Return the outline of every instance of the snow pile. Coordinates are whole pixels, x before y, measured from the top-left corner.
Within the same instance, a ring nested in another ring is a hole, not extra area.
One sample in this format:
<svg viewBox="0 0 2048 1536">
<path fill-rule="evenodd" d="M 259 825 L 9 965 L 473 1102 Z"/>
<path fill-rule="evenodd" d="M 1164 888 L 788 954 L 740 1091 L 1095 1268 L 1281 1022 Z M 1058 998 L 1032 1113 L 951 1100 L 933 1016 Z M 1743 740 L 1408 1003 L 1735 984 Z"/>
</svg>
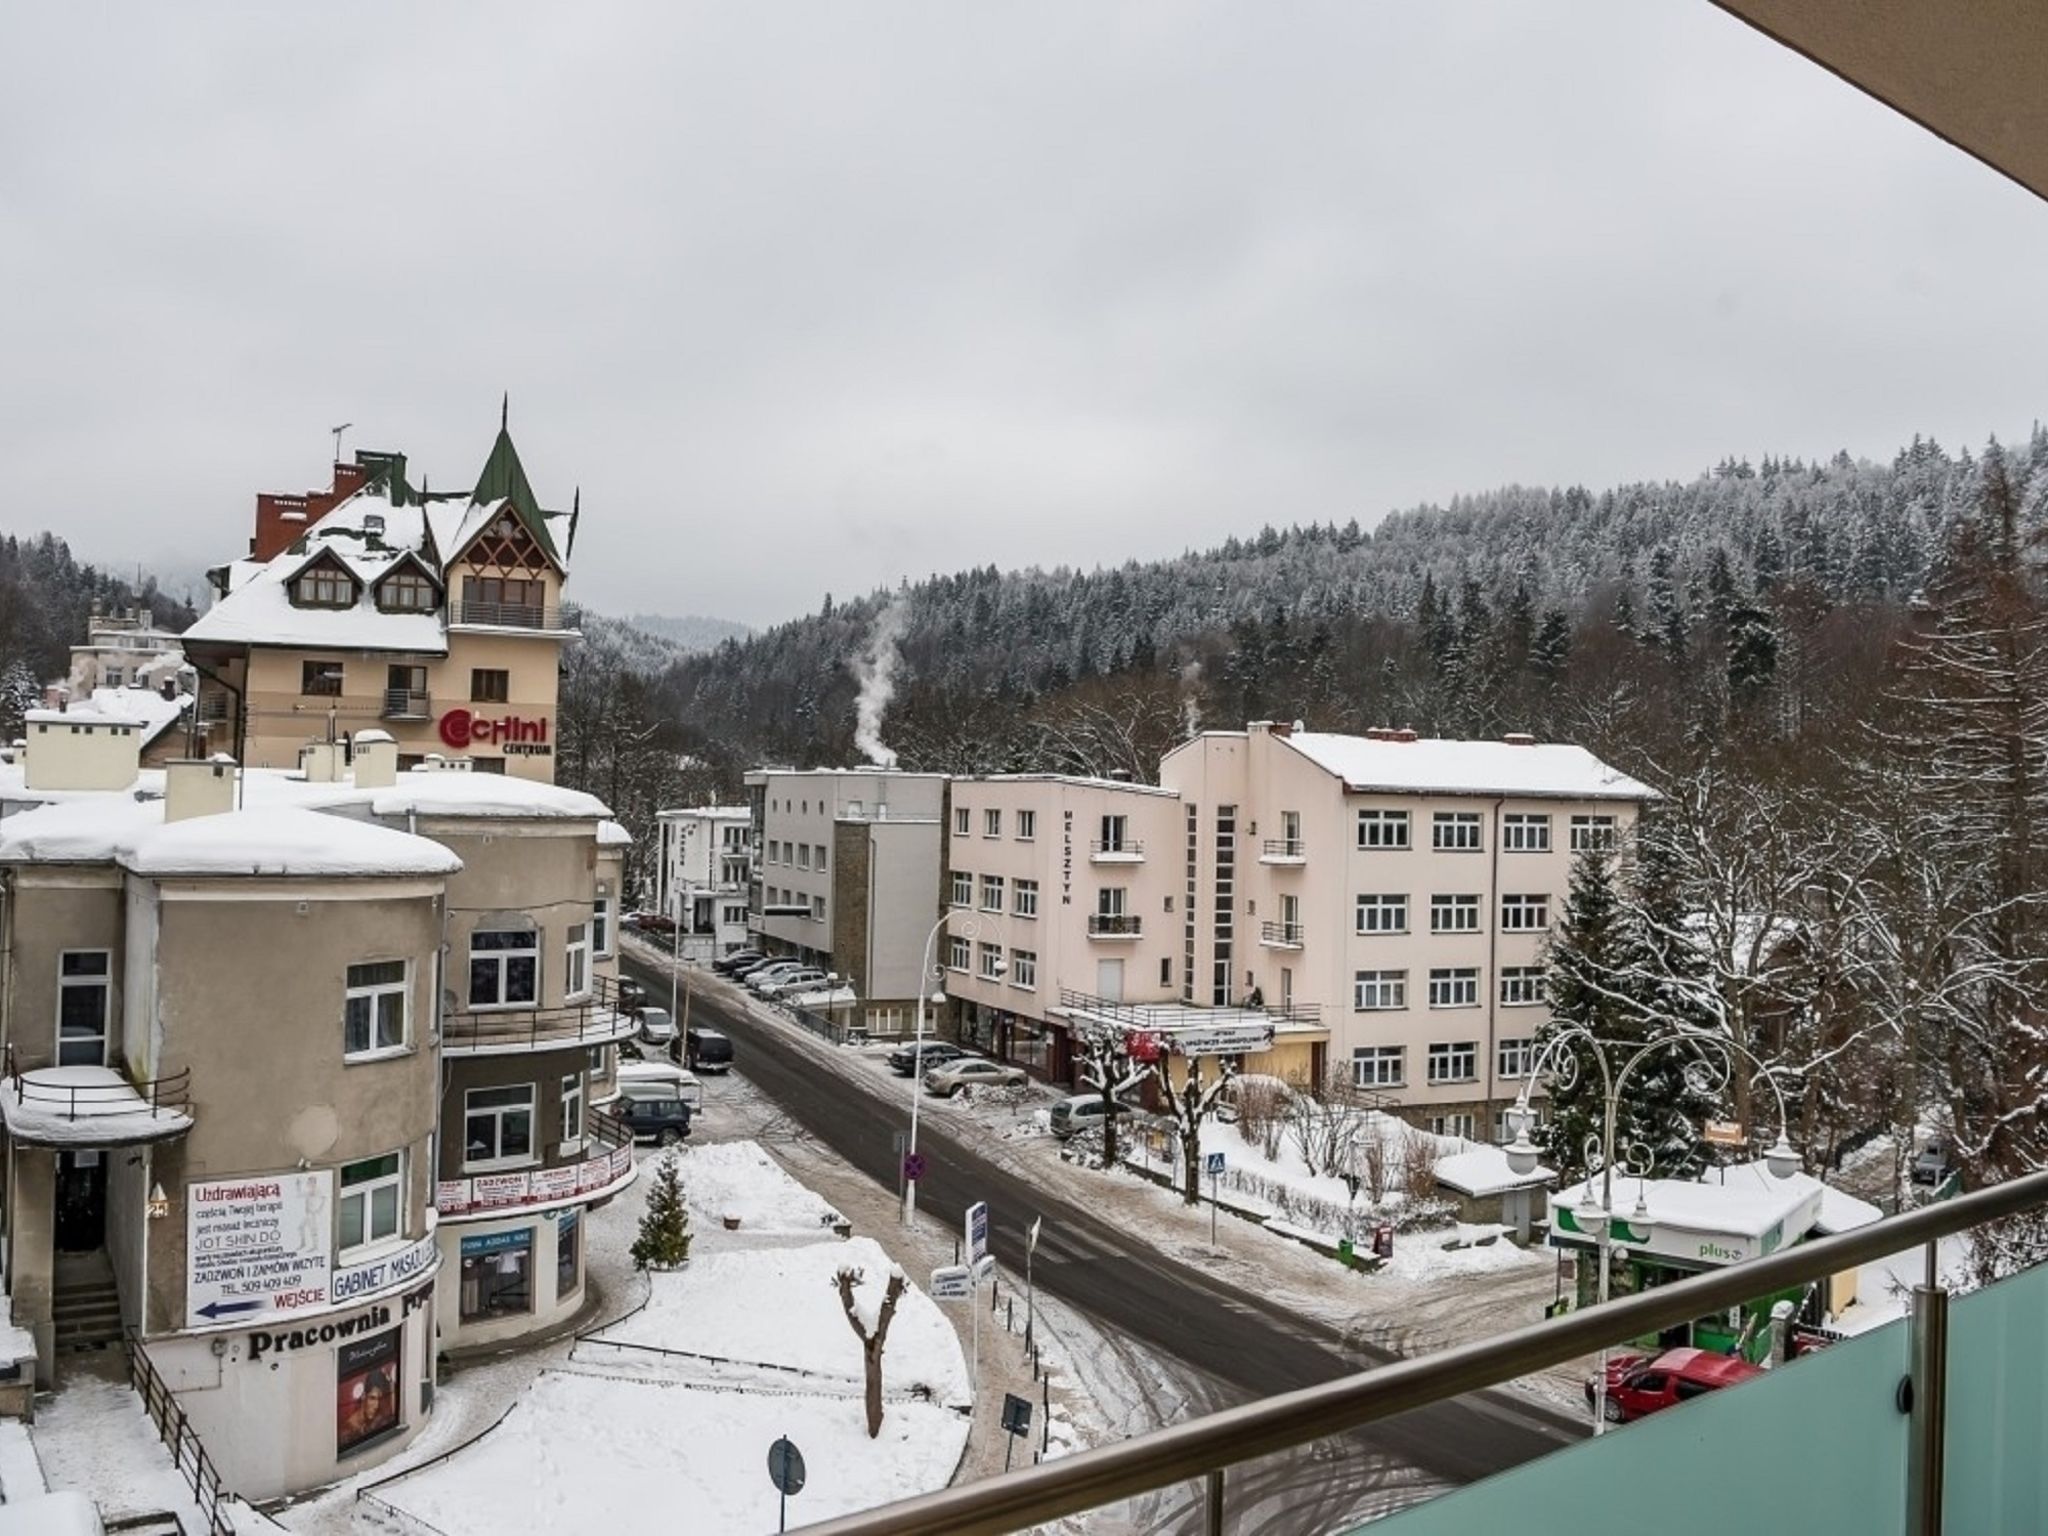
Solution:
<svg viewBox="0 0 2048 1536">
<path fill-rule="evenodd" d="M 116 857 L 131 870 L 144 875 L 232 875 L 327 876 L 444 875 L 459 872 L 462 861 L 440 843 L 389 828 L 289 807 L 265 807 L 197 817 L 132 832 L 117 843 Z"/>
<path fill-rule="evenodd" d="M 188 1532 L 207 1529 L 186 1483 L 137 1396 L 128 1387 L 80 1373 L 48 1398 L 39 1397 L 31 1437 L 50 1491 L 73 1490 L 90 1496 L 107 1519 L 161 1511 L 177 1513 Z"/>
<path fill-rule="evenodd" d="M 698 1145 L 682 1151 L 680 1172 L 687 1199 L 701 1238 L 704 1228 L 730 1215 L 739 1217 L 742 1235 L 799 1234 L 816 1239 L 843 1218 L 821 1197 L 791 1177 L 752 1141 Z"/>
<path fill-rule="evenodd" d="M 1412 1281 L 1433 1280 L 1449 1275 L 1495 1272 L 1534 1266 L 1552 1268 L 1556 1262 L 1548 1250 L 1518 1247 L 1505 1236 L 1505 1229 L 1495 1224 L 1475 1225 L 1460 1223 L 1453 1228 L 1395 1235 L 1393 1255 L 1383 1270 L 1395 1278 Z"/>
<path fill-rule="evenodd" d="M 103 1536 L 104 1529 L 92 1500 L 79 1491 L 65 1491 L 60 1493 L 31 1495 L 20 1501 L 10 1500 L 0 1507 L 0 1536 Z"/>
<path fill-rule="evenodd" d="M 1558 1176 L 1556 1170 L 1540 1164 L 1527 1176 L 1516 1175 L 1509 1166 L 1505 1150 L 1491 1145 L 1474 1145 L 1465 1150 L 1440 1158 L 1435 1169 L 1438 1182 L 1475 1198 L 1498 1194 L 1527 1186 L 1548 1184 Z"/>
<path fill-rule="evenodd" d="M 117 792 L 69 792 L 62 798 L 0 819 L 0 862 L 110 863 L 118 846 L 149 828 L 161 826 L 162 802 L 141 802 Z"/>
<path fill-rule="evenodd" d="M 766 1470 L 767 1451 L 786 1434 L 803 1454 L 808 1479 L 788 1510 L 791 1526 L 832 1518 L 947 1485 L 965 1439 L 965 1419 L 931 1403 L 891 1402 L 878 1440 L 868 1439 L 860 1396 L 760 1395 L 548 1371 L 497 1428 L 450 1460 L 377 1488 L 372 1497 L 450 1536 L 478 1536 L 505 1531 L 626 1532 L 657 1528 L 736 1533 L 777 1530 L 779 1496 Z M 835 1298 L 829 1298 L 838 1332 L 853 1343 Z"/>
<path fill-rule="evenodd" d="M 629 847 L 633 841 L 632 835 L 626 827 L 615 820 L 605 819 L 600 822 L 597 835 L 597 842 L 600 847 Z"/>
<path fill-rule="evenodd" d="M 892 1263 L 874 1239 L 858 1238 L 797 1247 L 733 1250 L 700 1254 L 680 1273 L 654 1273 L 647 1305 L 594 1336 L 595 1341 L 672 1351 L 736 1364 L 738 1371 L 715 1371 L 687 1362 L 671 1367 L 687 1376 L 749 1381 L 778 1390 L 860 1393 L 865 1376 L 862 1347 L 845 1317 L 834 1282 L 838 1270 L 849 1265 L 864 1272 L 855 1305 L 871 1325 Z M 927 1395 L 940 1404 L 965 1407 L 969 1388 L 957 1334 L 936 1303 L 913 1285 L 905 1291 L 891 1325 L 884 1356 L 884 1391 L 891 1400 Z M 576 1362 L 652 1375 L 666 1367 L 627 1353 L 578 1347 Z"/>
<path fill-rule="evenodd" d="M 14 1138 L 36 1145 L 122 1145 L 188 1131 L 193 1123 L 189 1115 L 172 1108 L 153 1108 L 117 1070 L 101 1066 L 73 1065 L 42 1068 L 0 1079 L 0 1119 Z M 36 1353 L 32 1343 L 26 1353 Z"/>
</svg>

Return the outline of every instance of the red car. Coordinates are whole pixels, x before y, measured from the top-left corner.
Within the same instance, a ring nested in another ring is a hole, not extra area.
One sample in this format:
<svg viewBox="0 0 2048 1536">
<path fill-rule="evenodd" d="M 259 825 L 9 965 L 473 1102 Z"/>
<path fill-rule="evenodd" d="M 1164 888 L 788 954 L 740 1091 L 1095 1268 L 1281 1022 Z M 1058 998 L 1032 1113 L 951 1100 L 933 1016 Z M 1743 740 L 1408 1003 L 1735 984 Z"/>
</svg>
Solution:
<svg viewBox="0 0 2048 1536">
<path fill-rule="evenodd" d="M 1764 1374 L 1761 1368 L 1740 1359 L 1695 1348 L 1673 1348 L 1653 1357 L 1629 1354 L 1609 1358 L 1604 1416 L 1611 1423 L 1627 1422 L 1698 1396 L 1741 1383 Z M 1589 1405 L 1596 1400 L 1598 1380 L 1592 1377 L 1584 1387 Z"/>
</svg>

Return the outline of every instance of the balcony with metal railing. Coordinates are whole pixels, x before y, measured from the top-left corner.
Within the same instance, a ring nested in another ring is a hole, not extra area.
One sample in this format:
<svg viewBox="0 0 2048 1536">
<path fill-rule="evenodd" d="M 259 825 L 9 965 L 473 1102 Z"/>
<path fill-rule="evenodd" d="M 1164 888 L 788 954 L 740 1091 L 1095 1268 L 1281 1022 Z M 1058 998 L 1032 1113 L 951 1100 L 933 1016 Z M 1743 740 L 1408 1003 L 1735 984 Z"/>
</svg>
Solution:
<svg viewBox="0 0 2048 1536">
<path fill-rule="evenodd" d="M 133 1082 L 120 1068 L 102 1065 L 63 1065 L 19 1070 L 13 1045 L 4 1050 L 4 1078 L 0 1078 L 0 1119 L 13 1143 L 25 1145 L 92 1148 L 132 1145 L 168 1140 L 185 1135 L 193 1126 L 189 1068 L 154 1079 Z"/>
<path fill-rule="evenodd" d="M 1372 1522 L 1371 1536 L 1460 1536 L 1475 1531 L 1569 1531 L 1597 1536 L 1718 1536 L 1733 1529 L 1891 1536 L 2048 1531 L 2048 1399 L 2041 1366 L 2048 1346 L 2048 1265 L 2037 1265 L 1981 1290 L 1953 1299 L 1937 1270 L 1937 1241 L 1992 1222 L 2048 1208 L 2048 1173 L 2037 1173 L 1844 1233 L 1803 1243 L 1607 1303 L 1236 1407 L 1066 1457 L 804 1528 L 809 1536 L 934 1536 L 1023 1531 L 1153 1491 L 1193 1482 L 1208 1532 L 1254 1528 L 1232 1518 L 1230 1468 L 1303 1447 L 1327 1446 L 1333 1492 L 1347 1458 L 1373 1453 L 1360 1430 L 1398 1415 L 1580 1360 L 1598 1350 L 1924 1248 L 1927 1280 L 1910 1291 L 1910 1316 L 1778 1364 L 1759 1379 L 1705 1395 Z"/>
<path fill-rule="evenodd" d="M 1140 916 L 1133 914 L 1096 912 L 1089 915 L 1087 932 L 1091 939 L 1110 941 L 1136 940 L 1142 937 L 1142 921 Z"/>
<path fill-rule="evenodd" d="M 384 691 L 381 713 L 384 719 L 422 719 L 431 715 L 431 700 L 428 692 L 402 689 L 388 689 Z"/>
<path fill-rule="evenodd" d="M 1302 949 L 1304 945 L 1304 925 L 1299 922 L 1268 922 L 1261 923 L 1260 942 L 1267 947 L 1294 950 Z"/>
<path fill-rule="evenodd" d="M 1306 863 L 1306 846 L 1304 840 L 1297 838 L 1265 839 L 1261 844 L 1260 863 L 1264 865 L 1286 867 L 1300 867 Z"/>
<path fill-rule="evenodd" d="M 444 1055 L 483 1055 L 600 1046 L 632 1037 L 639 1023 L 632 1010 L 642 1001 L 636 985 L 600 975 L 595 977 L 590 997 L 553 1008 L 519 1006 L 458 1011 L 443 1017 L 441 1045 Z"/>
<path fill-rule="evenodd" d="M 449 603 L 449 622 L 451 626 L 496 628 L 564 634 L 569 628 L 562 609 L 535 604 L 456 600 Z"/>
<path fill-rule="evenodd" d="M 1090 863 L 1098 865 L 1135 864 L 1144 862 L 1144 846 L 1141 840 L 1126 838 L 1092 840 L 1090 844 Z"/>
</svg>

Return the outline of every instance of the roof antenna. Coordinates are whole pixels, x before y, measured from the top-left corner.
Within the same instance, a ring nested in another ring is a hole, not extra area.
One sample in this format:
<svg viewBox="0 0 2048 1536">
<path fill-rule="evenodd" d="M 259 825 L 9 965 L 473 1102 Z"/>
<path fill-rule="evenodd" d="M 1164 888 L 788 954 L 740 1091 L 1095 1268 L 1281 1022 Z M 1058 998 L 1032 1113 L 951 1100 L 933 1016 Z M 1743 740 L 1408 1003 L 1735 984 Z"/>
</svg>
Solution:
<svg viewBox="0 0 2048 1536">
<path fill-rule="evenodd" d="M 352 428 L 352 423 L 344 423 L 328 429 L 335 440 L 334 455 L 333 462 L 338 465 L 342 462 L 342 438 L 344 433 Z"/>
</svg>

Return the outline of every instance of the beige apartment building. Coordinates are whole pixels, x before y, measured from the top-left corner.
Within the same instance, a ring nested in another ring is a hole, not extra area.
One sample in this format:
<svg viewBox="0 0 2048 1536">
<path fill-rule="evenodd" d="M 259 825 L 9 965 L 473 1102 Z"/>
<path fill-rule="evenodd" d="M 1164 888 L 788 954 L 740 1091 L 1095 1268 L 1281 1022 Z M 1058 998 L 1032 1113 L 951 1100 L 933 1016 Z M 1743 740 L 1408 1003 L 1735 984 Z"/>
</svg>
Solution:
<svg viewBox="0 0 2048 1536">
<path fill-rule="evenodd" d="M 1161 783 L 1178 795 L 1188 839 L 1187 880 L 1196 902 L 1183 910 L 1184 1000 L 1218 1006 L 1258 997 L 1284 1006 L 1311 1004 L 1330 1031 L 1330 1063 L 1417 1122 L 1444 1133 L 1485 1139 L 1529 1075 L 1536 1031 L 1546 1018 L 1542 950 L 1564 904 L 1575 850 L 1621 846 L 1654 791 L 1578 747 L 1514 736 L 1498 741 L 1421 740 L 1407 730 L 1348 737 L 1258 722 L 1242 732 L 1206 732 L 1162 759 Z"/>
<path fill-rule="evenodd" d="M 754 860 L 748 896 L 748 924 L 754 938 L 772 953 L 806 961 L 837 975 L 859 998 L 860 1021 L 874 1035 L 902 1034 L 911 1024 L 919 991 L 932 983 L 919 975 L 933 922 L 938 914 L 945 776 L 876 769 L 758 770 L 747 775 Z"/>
<path fill-rule="evenodd" d="M 560 647 L 573 637 L 560 606 L 578 514 L 547 511 L 537 500 L 503 423 L 474 488 L 451 494 L 414 488 L 403 455 L 359 450 L 353 463 L 336 463 L 329 488 L 296 495 L 259 494 L 248 555 L 211 572 L 218 600 L 179 638 L 200 679 L 191 755 L 226 750 L 253 767 L 291 768 L 312 738 L 346 740 L 365 728 L 392 734 L 403 770 L 432 755 L 466 759 L 476 770 L 552 782 L 557 733 L 556 698 Z"/>
</svg>

